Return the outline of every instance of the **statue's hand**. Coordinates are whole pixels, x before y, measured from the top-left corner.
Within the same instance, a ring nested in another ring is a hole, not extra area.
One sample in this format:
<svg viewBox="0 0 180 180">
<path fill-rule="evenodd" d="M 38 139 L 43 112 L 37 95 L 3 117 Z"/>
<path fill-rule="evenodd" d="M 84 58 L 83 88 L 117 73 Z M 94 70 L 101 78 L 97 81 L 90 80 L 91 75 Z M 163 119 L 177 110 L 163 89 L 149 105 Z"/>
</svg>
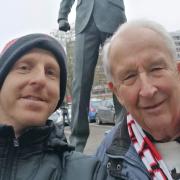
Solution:
<svg viewBox="0 0 180 180">
<path fill-rule="evenodd" d="M 70 30 L 70 25 L 68 21 L 69 20 L 64 19 L 60 19 L 58 23 L 59 23 L 59 30 L 61 31 L 65 31 L 65 32 L 69 30 Z"/>
</svg>

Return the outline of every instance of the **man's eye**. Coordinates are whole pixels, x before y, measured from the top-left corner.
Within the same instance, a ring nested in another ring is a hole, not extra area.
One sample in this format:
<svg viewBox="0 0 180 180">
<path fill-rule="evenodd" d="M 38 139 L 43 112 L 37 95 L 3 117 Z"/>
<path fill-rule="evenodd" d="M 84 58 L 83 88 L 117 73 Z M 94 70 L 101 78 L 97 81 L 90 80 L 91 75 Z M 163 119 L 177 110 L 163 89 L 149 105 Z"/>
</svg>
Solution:
<svg viewBox="0 0 180 180">
<path fill-rule="evenodd" d="M 20 64 L 16 66 L 16 70 L 17 68 L 18 72 L 23 73 L 28 73 L 29 72 L 31 68 L 30 65 L 26 64 Z"/>
<path fill-rule="evenodd" d="M 52 70 L 48 70 L 47 73 L 49 75 L 54 75 L 56 73 Z"/>
<path fill-rule="evenodd" d="M 150 70 L 150 74 L 157 76 L 162 75 L 160 74 L 164 72 L 163 71 L 165 68 L 158 66 L 160 67 L 155 67 Z"/>
<path fill-rule="evenodd" d="M 152 71 L 159 71 L 163 69 L 162 67 L 155 67 L 150 70 Z"/>
<path fill-rule="evenodd" d="M 136 80 L 137 75 L 135 74 L 129 74 L 131 75 L 127 75 L 123 80 L 123 84 L 128 85 L 132 85 Z"/>
<path fill-rule="evenodd" d="M 135 76 L 136 75 L 132 74 L 127 76 L 124 78 L 124 80 L 128 80 L 135 77 Z"/>
<path fill-rule="evenodd" d="M 59 76 L 57 71 L 53 69 L 48 69 L 46 72 L 47 75 L 51 77 L 58 77 Z"/>
<path fill-rule="evenodd" d="M 27 70 L 28 68 L 28 66 L 26 65 L 22 65 L 18 67 L 20 68 L 18 69 Z"/>
</svg>

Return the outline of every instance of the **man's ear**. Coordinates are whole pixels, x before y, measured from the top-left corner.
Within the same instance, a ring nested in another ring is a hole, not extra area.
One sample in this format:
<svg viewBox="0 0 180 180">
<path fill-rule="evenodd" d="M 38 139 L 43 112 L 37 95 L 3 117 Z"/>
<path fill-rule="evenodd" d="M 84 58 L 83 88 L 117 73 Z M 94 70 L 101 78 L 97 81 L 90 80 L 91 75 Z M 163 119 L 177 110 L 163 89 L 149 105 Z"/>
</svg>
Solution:
<svg viewBox="0 0 180 180">
<path fill-rule="evenodd" d="M 108 82 L 108 87 L 112 92 L 114 87 L 114 86 L 112 82 Z"/>
<path fill-rule="evenodd" d="M 115 85 L 111 82 L 109 82 L 108 85 L 109 89 L 113 92 L 113 95 L 114 93 L 121 105 L 125 104 L 122 102 L 124 102 L 123 99 L 118 91 L 116 86 L 113 86 Z"/>
</svg>

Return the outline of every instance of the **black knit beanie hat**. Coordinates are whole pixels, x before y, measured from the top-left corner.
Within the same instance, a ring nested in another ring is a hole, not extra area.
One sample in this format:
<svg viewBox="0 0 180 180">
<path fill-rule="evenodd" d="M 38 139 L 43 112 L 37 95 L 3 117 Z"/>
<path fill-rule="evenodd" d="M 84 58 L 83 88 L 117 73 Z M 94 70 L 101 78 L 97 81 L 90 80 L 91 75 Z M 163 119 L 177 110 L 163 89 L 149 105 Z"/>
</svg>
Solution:
<svg viewBox="0 0 180 180">
<path fill-rule="evenodd" d="M 2 52 L 0 56 L 0 88 L 1 88 L 6 77 L 9 72 L 16 61 L 24 55 L 31 50 L 35 48 L 38 48 L 50 51 L 56 58 L 57 61 L 60 67 L 60 98 L 57 106 L 56 109 L 59 108 L 62 103 L 64 99 L 66 88 L 67 77 L 66 64 L 66 56 L 63 48 L 61 44 L 51 36 L 43 34 L 30 34 L 25 36 L 24 36 L 14 40 L 8 43 Z"/>
</svg>

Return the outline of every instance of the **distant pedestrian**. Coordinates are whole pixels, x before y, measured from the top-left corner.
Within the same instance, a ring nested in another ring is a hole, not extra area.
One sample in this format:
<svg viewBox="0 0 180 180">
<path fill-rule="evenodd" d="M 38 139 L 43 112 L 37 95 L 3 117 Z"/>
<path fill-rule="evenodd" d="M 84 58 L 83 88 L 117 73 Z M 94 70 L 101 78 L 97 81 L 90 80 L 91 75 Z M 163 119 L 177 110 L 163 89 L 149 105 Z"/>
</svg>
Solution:
<svg viewBox="0 0 180 180">
<path fill-rule="evenodd" d="M 71 124 L 70 125 L 71 121 L 69 115 L 68 108 L 65 102 L 61 105 L 61 107 L 60 108 L 62 112 L 63 120 L 63 124 L 65 127 L 66 121 L 67 120 L 69 127 Z"/>
</svg>

